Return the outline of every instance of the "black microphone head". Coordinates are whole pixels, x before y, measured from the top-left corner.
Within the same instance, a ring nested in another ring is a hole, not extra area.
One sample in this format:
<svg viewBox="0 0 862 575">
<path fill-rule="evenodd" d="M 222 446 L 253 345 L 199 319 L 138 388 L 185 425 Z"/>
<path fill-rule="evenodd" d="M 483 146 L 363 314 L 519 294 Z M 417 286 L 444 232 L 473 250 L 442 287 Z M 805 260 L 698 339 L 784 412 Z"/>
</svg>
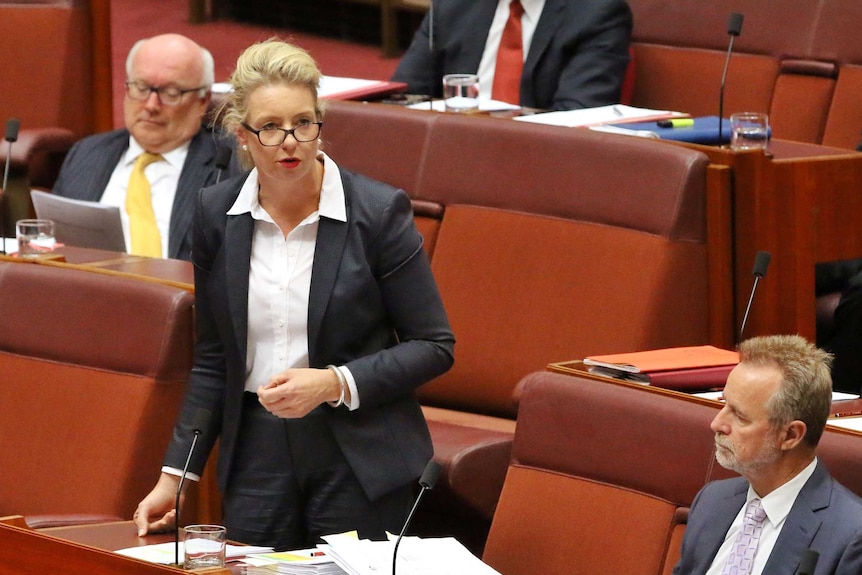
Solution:
<svg viewBox="0 0 862 575">
<path fill-rule="evenodd" d="M 803 550 L 798 571 L 797 570 L 798 575 L 813 575 L 819 558 L 819 553 L 811 548 Z"/>
<path fill-rule="evenodd" d="M 20 121 L 15 118 L 11 118 L 7 120 L 6 126 L 5 139 L 9 143 L 17 141 L 20 124 Z"/>
<path fill-rule="evenodd" d="M 744 18 L 744 14 L 735 12 L 730 15 L 728 22 L 727 29 L 727 33 L 732 36 L 738 36 L 740 35 L 743 22 Z"/>
<path fill-rule="evenodd" d="M 752 272 L 754 276 L 761 278 L 766 275 L 767 269 L 771 260 L 771 256 L 770 252 L 762 251 L 757 252 Z"/>
<path fill-rule="evenodd" d="M 218 149 L 215 160 L 215 167 L 221 170 L 227 169 L 232 154 L 232 150 L 227 146 L 222 146 Z"/>
<path fill-rule="evenodd" d="M 426 489 L 433 489 L 440 475 L 442 468 L 440 464 L 431 459 L 428 463 L 419 480 L 419 484 Z"/>
</svg>

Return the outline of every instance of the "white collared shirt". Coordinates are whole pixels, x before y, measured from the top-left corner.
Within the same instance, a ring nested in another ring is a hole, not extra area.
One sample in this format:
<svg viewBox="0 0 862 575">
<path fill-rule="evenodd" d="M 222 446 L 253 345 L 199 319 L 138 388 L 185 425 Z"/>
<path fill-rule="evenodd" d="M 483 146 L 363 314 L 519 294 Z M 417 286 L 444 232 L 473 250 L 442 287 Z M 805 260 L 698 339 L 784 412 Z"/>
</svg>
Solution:
<svg viewBox="0 0 862 575">
<path fill-rule="evenodd" d="M 817 462 L 816 456 L 812 462 L 793 478 L 761 499 L 762 505 L 767 517 L 764 521 L 760 538 L 754 559 L 751 575 L 761 575 L 784 525 L 787 517 L 801 490 L 814 472 Z M 732 523 L 706 575 L 720 575 L 729 556 L 735 539 L 742 525 L 745 510 L 747 505 L 751 500 L 759 497 L 749 485 L 746 502 L 742 506 L 737 516 Z"/>
<path fill-rule="evenodd" d="M 251 171 L 227 215 L 249 214 L 255 219 L 249 278 L 247 357 L 245 390 L 251 392 L 267 384 L 272 376 L 288 369 L 309 367 L 308 334 L 308 306 L 313 262 L 320 216 L 346 223 L 347 219 L 344 190 L 338 166 L 322 152 L 319 157 L 324 163 L 324 173 L 318 210 L 310 214 L 284 237 L 280 229 L 258 201 L 258 173 L 255 168 Z M 352 410 L 359 408 L 359 397 L 353 376 L 345 366 L 338 366 L 347 381 L 352 396 L 348 407 Z"/>
<path fill-rule="evenodd" d="M 496 65 L 497 53 L 504 29 L 509 16 L 509 10 L 510 0 L 499 0 L 498 5 L 488 35 L 478 70 L 480 82 L 480 99 L 491 99 L 493 82 Z M 534 33 L 545 4 L 545 0 L 520 0 L 524 10 L 521 21 L 522 25 L 522 35 L 523 57 L 526 60 Z"/>
<path fill-rule="evenodd" d="M 151 163 L 145 169 L 145 175 L 150 183 L 152 202 L 157 224 L 161 237 L 162 257 L 168 257 L 168 241 L 171 215 L 180 176 L 188 153 L 189 145 L 188 142 L 178 148 L 162 154 L 164 161 Z M 129 146 L 114 170 L 100 201 L 101 203 L 119 207 L 127 250 L 131 244 L 129 228 L 129 218 L 125 208 L 126 196 L 130 176 L 136 160 L 145 150 L 130 136 Z"/>
</svg>

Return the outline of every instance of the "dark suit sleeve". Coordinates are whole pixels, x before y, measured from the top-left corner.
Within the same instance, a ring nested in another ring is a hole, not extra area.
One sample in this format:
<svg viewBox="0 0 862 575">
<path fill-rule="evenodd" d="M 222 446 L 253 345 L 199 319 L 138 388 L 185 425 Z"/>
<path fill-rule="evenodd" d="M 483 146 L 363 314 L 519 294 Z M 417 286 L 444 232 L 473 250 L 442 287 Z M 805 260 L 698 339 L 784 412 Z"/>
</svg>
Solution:
<svg viewBox="0 0 862 575">
<path fill-rule="evenodd" d="M 379 348 L 371 353 L 359 353 L 346 364 L 355 377 L 360 398 L 360 409 L 366 409 L 412 393 L 416 387 L 447 371 L 453 363 L 454 339 L 420 234 L 415 227 L 410 200 L 403 191 L 381 193 L 386 198 L 384 207 L 371 205 L 367 217 L 350 212 L 356 220 L 366 220 L 375 228 L 365 236 L 369 239 L 365 248 L 376 286 L 362 287 L 360 282 L 351 282 L 370 293 L 365 297 L 379 298 L 388 330 L 369 324 L 366 338 L 358 333 L 361 321 L 352 321 L 355 338 L 366 341 L 384 337 L 386 331 L 395 331 L 394 345 L 384 344 L 382 339 L 371 346 Z M 330 303 L 331 307 L 345 305 L 333 317 L 349 314 L 348 305 L 355 309 L 372 304 L 357 297 Z M 373 188 L 361 192 L 367 197 Z"/>
<path fill-rule="evenodd" d="M 542 82 L 550 79 L 539 76 L 536 80 L 536 94 L 539 100 L 533 104 L 537 107 L 564 110 L 602 106 L 619 102 L 622 86 L 630 59 L 629 54 L 632 18 L 628 5 L 623 0 L 610 0 L 588 4 L 581 2 L 579 8 L 570 8 L 574 13 L 572 19 L 583 18 L 583 32 L 575 38 L 567 38 L 564 42 L 572 42 L 562 48 L 563 60 L 558 71 L 558 79 L 551 103 L 542 100 Z M 567 32 L 561 29 L 560 34 L 564 37 Z"/>
<path fill-rule="evenodd" d="M 429 15 L 426 14 L 409 47 L 402 57 L 391 79 L 398 82 L 405 82 L 409 93 L 415 94 L 430 95 L 436 97 L 441 96 L 442 88 L 438 89 L 440 74 L 432 57 L 429 42 Z"/>
</svg>

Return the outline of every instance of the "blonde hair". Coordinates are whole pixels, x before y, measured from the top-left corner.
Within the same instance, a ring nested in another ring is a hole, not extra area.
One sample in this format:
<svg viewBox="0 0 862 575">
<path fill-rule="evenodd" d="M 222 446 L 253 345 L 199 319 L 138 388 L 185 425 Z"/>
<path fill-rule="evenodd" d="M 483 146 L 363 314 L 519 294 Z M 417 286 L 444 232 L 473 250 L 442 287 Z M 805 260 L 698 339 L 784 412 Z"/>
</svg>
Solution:
<svg viewBox="0 0 862 575">
<path fill-rule="evenodd" d="M 223 127 L 227 132 L 234 133 L 239 130 L 248 113 L 248 97 L 258 87 L 276 84 L 296 85 L 308 87 L 313 96 L 315 111 L 318 120 L 323 120 L 323 110 L 317 94 L 322 74 L 313 58 L 303 49 L 276 38 L 272 38 L 249 46 L 238 58 L 235 70 L 229 79 L 232 89 L 220 105 L 217 114 Z M 240 158 L 244 165 L 251 166 L 249 153 L 240 151 Z"/>
<path fill-rule="evenodd" d="M 782 426 L 794 420 L 804 421 L 807 428 L 805 440 L 808 445 L 813 447 L 817 445 L 825 427 L 831 408 L 832 384 L 830 369 L 833 357 L 798 335 L 774 335 L 752 338 L 744 341 L 739 345 L 740 361 L 751 365 L 776 367 L 783 375 L 779 390 L 767 401 L 767 408 L 772 426 Z"/>
</svg>

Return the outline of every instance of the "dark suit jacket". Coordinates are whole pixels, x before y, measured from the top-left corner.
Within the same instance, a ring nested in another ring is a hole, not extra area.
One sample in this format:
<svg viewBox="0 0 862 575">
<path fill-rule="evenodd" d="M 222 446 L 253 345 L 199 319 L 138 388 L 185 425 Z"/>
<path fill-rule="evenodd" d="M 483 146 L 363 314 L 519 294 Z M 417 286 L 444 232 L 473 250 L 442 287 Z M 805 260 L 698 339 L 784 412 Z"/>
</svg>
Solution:
<svg viewBox="0 0 862 575">
<path fill-rule="evenodd" d="M 342 169 L 347 211 L 347 223 L 321 217 L 313 262 L 308 321 L 310 366 L 346 365 L 354 375 L 360 399 L 360 409 L 319 407 L 369 498 L 373 499 L 417 479 L 432 455 L 430 436 L 414 393 L 415 387 L 448 370 L 452 366 L 454 339 L 419 234 L 414 224 L 410 200 L 404 192 Z M 193 260 L 195 267 L 197 334 L 196 356 L 179 422 L 164 463 L 182 469 L 191 443 L 191 422 L 201 408 L 213 415 L 190 469 L 200 473 L 208 452 L 220 431 L 218 481 L 223 491 L 230 475 L 240 418 L 246 369 L 249 268 L 254 221 L 250 214 L 226 216 L 247 176 L 241 176 L 201 191 L 196 207 Z"/>
<path fill-rule="evenodd" d="M 625 0 L 546 0 L 525 61 L 520 88 L 520 105 L 534 108 L 562 110 L 601 106 L 619 102 L 621 89 L 629 59 L 629 46 L 633 17 Z M 426 16 L 394 73 L 392 80 L 406 82 L 410 93 L 442 96 L 442 76 L 451 73 L 477 73 L 497 4 L 497 0 L 434 0 L 434 54 L 429 49 L 429 16 Z"/>
<path fill-rule="evenodd" d="M 55 194 L 71 198 L 90 201 L 100 201 L 114 170 L 128 147 L 129 133 L 125 128 L 113 131 L 89 136 L 76 143 L 67 154 L 56 182 L 52 190 Z M 212 132 L 202 128 L 190 142 L 188 154 L 180 176 L 171 214 L 167 257 L 187 260 L 191 258 L 192 238 L 192 220 L 196 193 L 201 188 L 215 183 L 218 171 L 215 165 L 216 153 L 219 145 L 233 147 L 233 142 L 224 141 L 220 144 Z M 239 165 L 233 158 L 231 164 L 222 175 L 222 180 L 239 173 Z"/>
<path fill-rule="evenodd" d="M 802 551 L 810 548 L 820 553 L 816 574 L 857 575 L 862 573 L 862 500 L 834 480 L 820 461 L 813 474 L 800 492 L 788 516 L 764 569 L 763 575 L 786 575 L 796 573 Z M 674 570 L 674 575 L 703 575 L 710 566 L 733 520 L 745 502 L 749 483 L 740 477 L 711 483 L 704 487 L 693 502 L 683 541 L 681 558 Z"/>
</svg>

